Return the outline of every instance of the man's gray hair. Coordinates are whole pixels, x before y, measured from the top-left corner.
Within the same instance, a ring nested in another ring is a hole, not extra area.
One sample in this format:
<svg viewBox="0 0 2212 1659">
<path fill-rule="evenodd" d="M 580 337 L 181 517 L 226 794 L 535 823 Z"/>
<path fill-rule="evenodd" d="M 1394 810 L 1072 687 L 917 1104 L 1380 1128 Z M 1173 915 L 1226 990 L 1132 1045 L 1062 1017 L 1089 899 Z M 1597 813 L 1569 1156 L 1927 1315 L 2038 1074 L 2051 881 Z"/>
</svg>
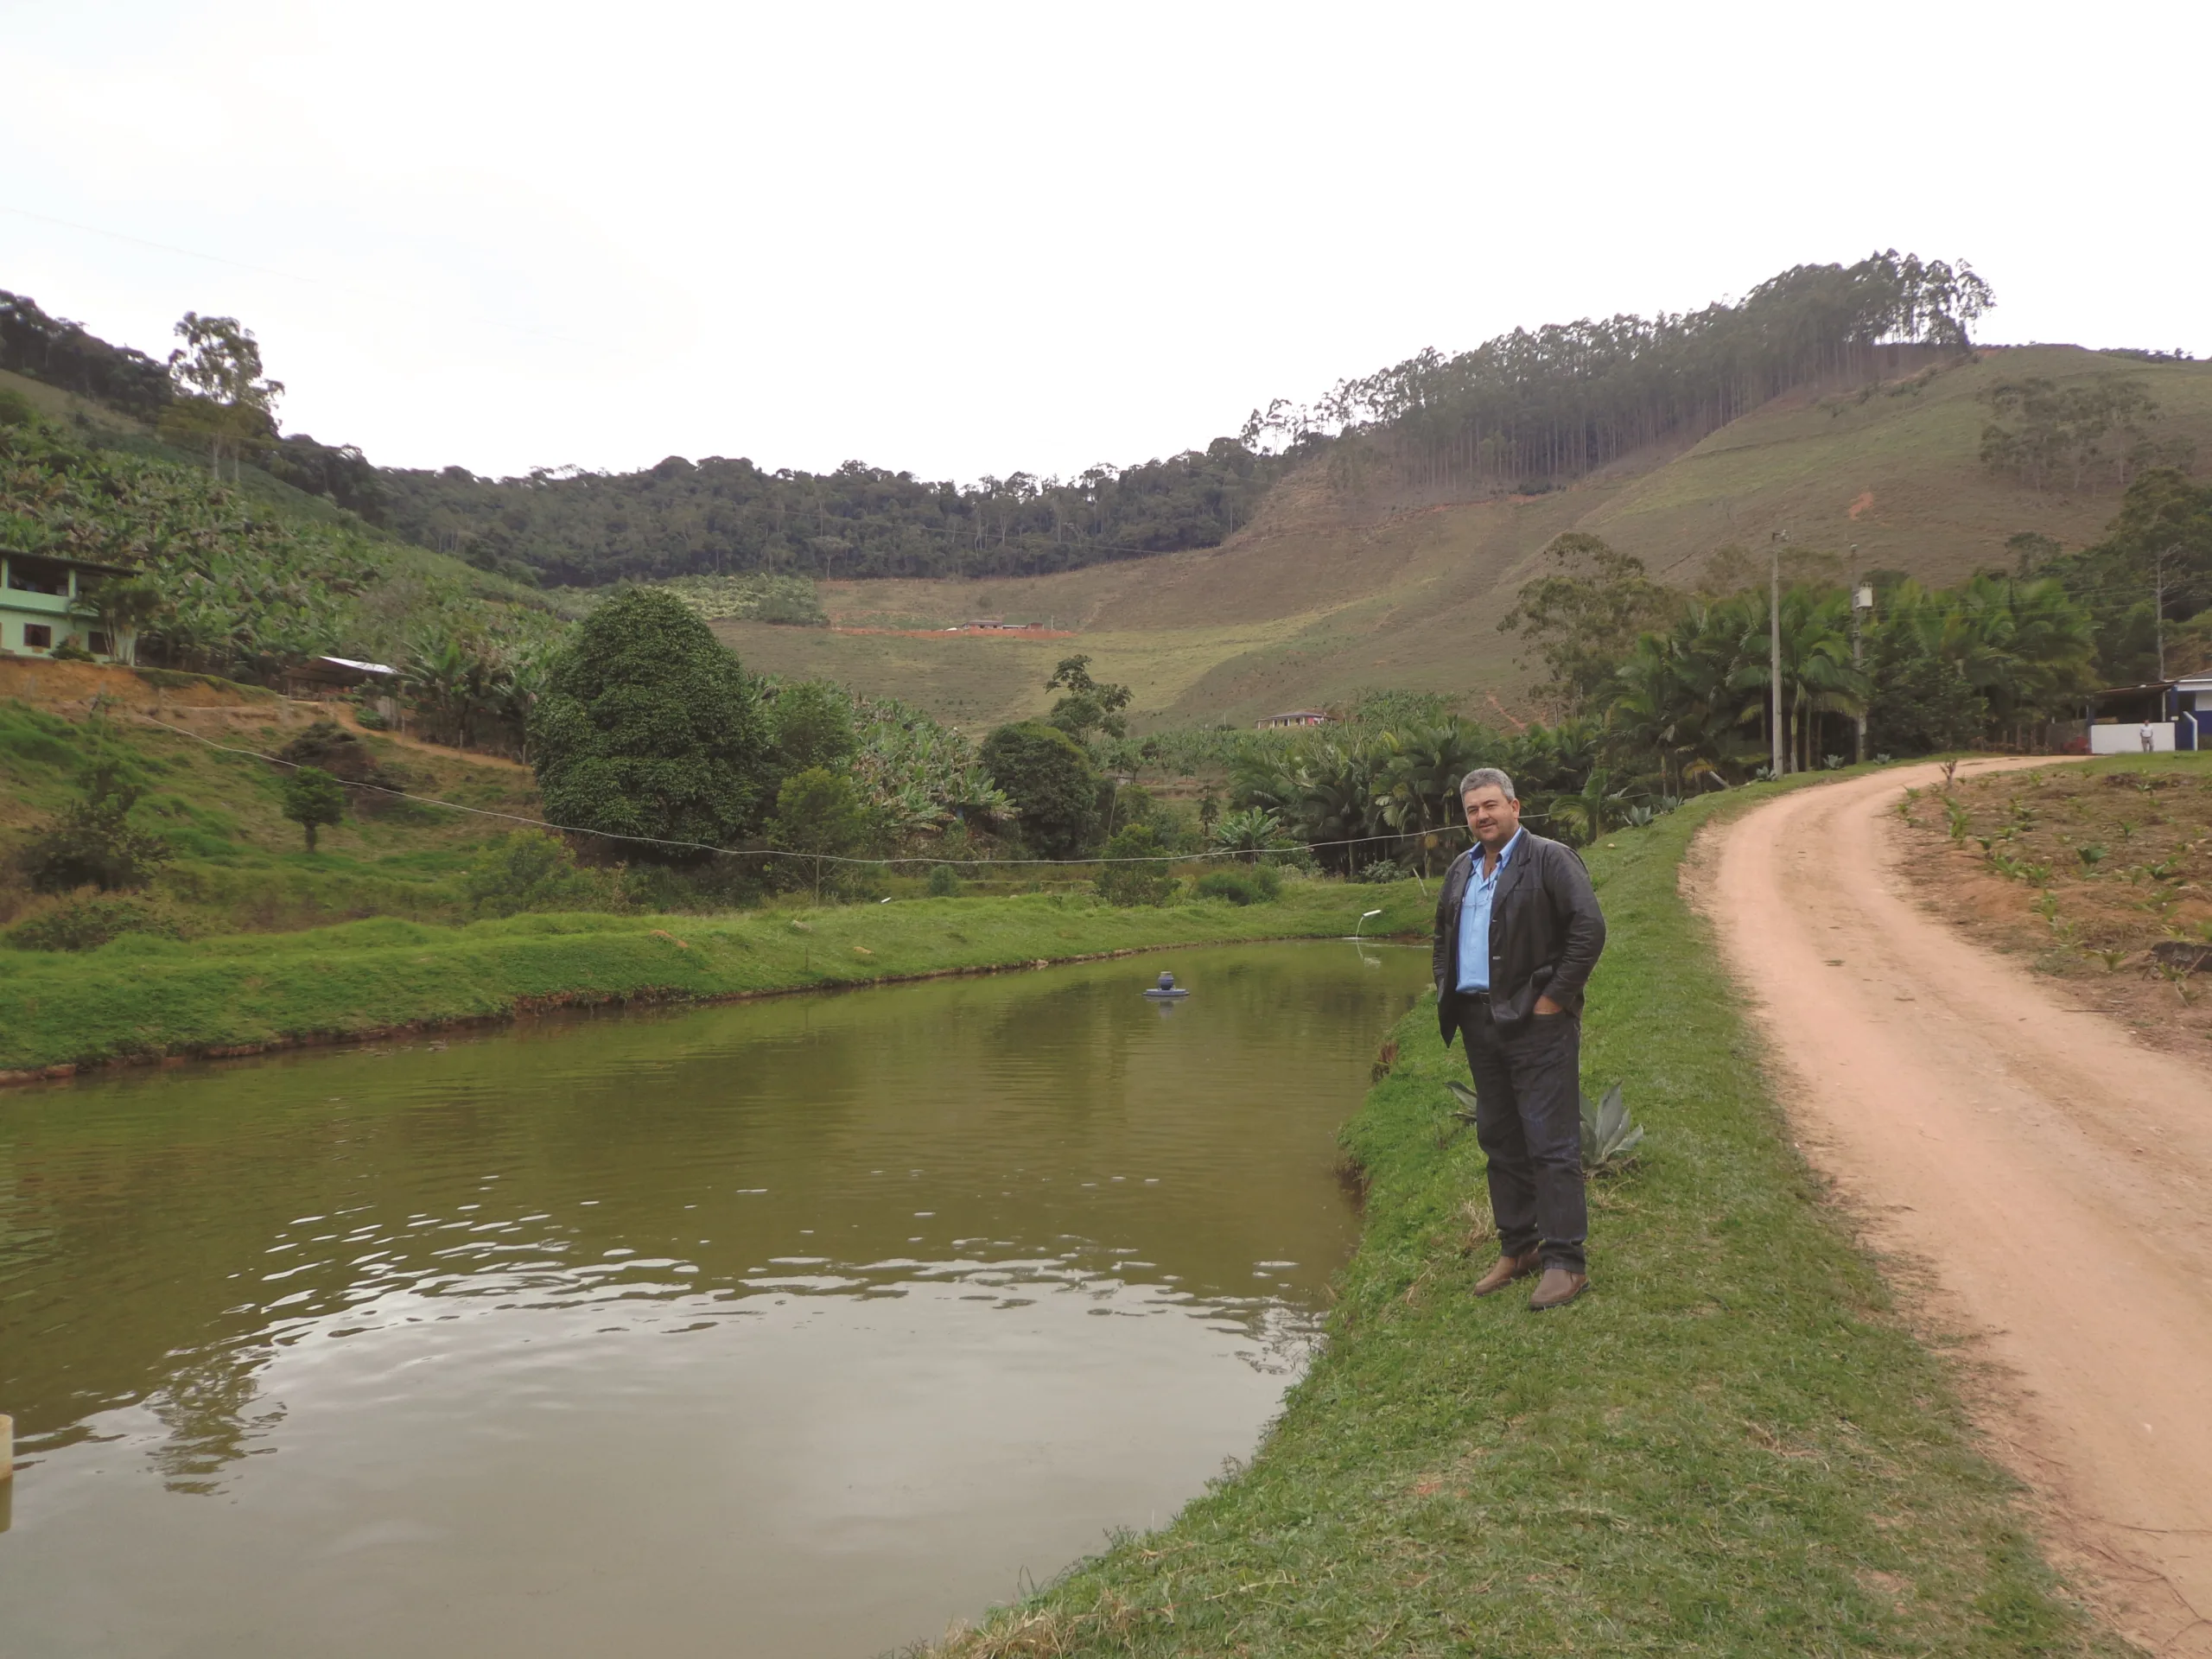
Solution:
<svg viewBox="0 0 2212 1659">
<path fill-rule="evenodd" d="M 1469 772 L 1460 781 L 1458 792 L 1462 800 L 1470 791 L 1494 786 L 1499 789 L 1508 801 L 1517 800 L 1517 795 L 1510 776 L 1504 771 L 1492 767 L 1481 767 Z"/>
</svg>

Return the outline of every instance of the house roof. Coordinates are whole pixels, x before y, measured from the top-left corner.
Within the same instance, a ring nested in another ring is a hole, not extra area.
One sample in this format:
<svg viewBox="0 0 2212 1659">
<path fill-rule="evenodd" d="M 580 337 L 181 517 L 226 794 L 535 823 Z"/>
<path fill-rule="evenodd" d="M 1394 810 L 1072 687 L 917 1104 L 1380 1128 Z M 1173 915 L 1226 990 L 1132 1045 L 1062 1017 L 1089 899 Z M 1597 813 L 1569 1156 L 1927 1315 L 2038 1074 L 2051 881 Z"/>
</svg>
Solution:
<svg viewBox="0 0 2212 1659">
<path fill-rule="evenodd" d="M 2091 700 L 2158 693 L 2171 690 L 2182 682 L 2162 680 L 2133 685 L 2103 688 L 2086 694 Z"/>
<path fill-rule="evenodd" d="M 0 546 L 0 558 L 13 560 L 28 560 L 81 570 L 122 575 L 134 575 L 141 573 L 134 567 L 119 565 L 60 554 Z"/>
</svg>

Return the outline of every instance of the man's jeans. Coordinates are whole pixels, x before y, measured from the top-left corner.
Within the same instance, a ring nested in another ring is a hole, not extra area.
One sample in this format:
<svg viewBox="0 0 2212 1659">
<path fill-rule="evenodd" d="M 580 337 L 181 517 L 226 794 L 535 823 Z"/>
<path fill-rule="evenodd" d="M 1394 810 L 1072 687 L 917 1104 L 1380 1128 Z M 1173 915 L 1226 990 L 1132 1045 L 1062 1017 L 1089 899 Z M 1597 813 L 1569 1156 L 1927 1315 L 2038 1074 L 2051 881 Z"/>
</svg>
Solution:
<svg viewBox="0 0 2212 1659">
<path fill-rule="evenodd" d="M 1541 1244 L 1543 1265 L 1585 1273 L 1587 1215 L 1580 1160 L 1579 1057 L 1579 1019 L 1571 1014 L 1532 1016 L 1515 1027 L 1502 1028 L 1492 1020 L 1487 997 L 1471 1001 L 1459 1025 L 1477 1095 L 1477 1138 L 1487 1158 L 1489 1193 L 1503 1255 L 1520 1255 Z"/>
</svg>

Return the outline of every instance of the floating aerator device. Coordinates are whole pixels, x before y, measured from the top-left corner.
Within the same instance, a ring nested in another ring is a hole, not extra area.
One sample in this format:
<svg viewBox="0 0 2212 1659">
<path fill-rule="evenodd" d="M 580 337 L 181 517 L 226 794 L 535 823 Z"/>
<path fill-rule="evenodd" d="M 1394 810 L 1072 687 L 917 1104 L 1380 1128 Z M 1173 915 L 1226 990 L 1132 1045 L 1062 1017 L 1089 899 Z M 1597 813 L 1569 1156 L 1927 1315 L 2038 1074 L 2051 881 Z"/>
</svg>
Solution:
<svg viewBox="0 0 2212 1659">
<path fill-rule="evenodd" d="M 1173 973 L 1164 972 L 1160 976 L 1158 984 L 1154 987 L 1147 988 L 1142 994 L 1146 998 L 1159 1001 L 1185 998 L 1191 993 L 1177 986 Z"/>
</svg>

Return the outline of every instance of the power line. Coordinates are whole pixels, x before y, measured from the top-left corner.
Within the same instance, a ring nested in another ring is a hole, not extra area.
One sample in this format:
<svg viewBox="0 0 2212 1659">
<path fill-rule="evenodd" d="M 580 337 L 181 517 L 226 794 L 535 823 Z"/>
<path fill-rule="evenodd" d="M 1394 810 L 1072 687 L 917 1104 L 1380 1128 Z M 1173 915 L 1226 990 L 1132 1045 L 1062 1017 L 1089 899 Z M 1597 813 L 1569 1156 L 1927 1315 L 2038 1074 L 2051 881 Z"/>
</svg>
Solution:
<svg viewBox="0 0 2212 1659">
<path fill-rule="evenodd" d="M 562 833 L 734 857 L 782 858 L 877 868 L 911 864 L 957 866 L 964 868 L 1089 867 L 1109 864 L 1173 863 L 1248 856 L 1248 849 L 1225 849 L 1185 854 L 1062 859 L 951 859 L 920 855 L 875 859 L 765 848 L 727 848 L 702 842 L 623 834 L 565 825 L 525 816 L 453 803 L 390 787 L 340 780 L 345 787 L 451 810 Z M 254 759 L 297 771 L 306 764 L 258 751 L 218 743 L 204 735 L 145 715 L 135 715 L 134 719 L 188 738 L 220 752 Z M 1285 845 L 1257 851 L 1281 853 L 1345 848 L 1403 839 L 1397 836 L 1373 836 Z"/>
</svg>

